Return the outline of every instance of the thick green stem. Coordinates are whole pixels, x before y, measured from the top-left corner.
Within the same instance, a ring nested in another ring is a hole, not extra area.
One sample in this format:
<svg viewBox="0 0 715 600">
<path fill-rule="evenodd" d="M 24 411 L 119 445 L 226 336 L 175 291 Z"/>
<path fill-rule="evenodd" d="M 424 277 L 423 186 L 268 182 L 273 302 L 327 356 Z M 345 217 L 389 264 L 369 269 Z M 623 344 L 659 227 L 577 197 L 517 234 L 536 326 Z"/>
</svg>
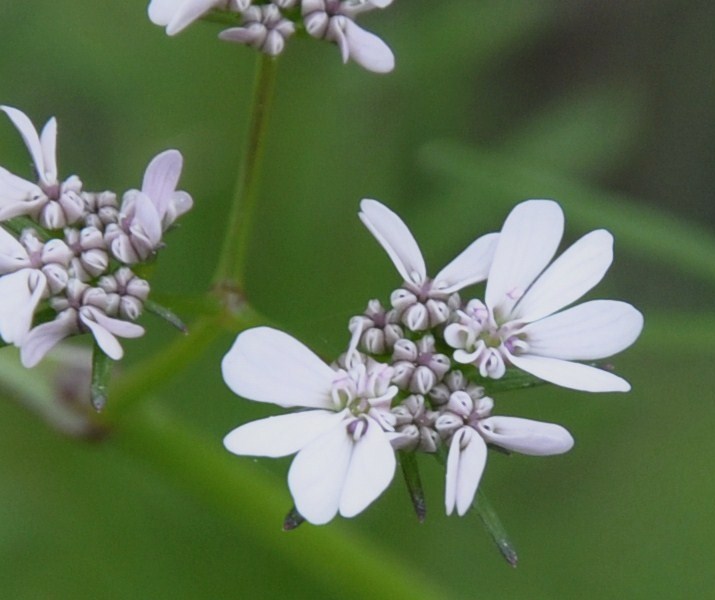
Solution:
<svg viewBox="0 0 715 600">
<path fill-rule="evenodd" d="M 244 286 L 247 255 L 258 193 L 263 152 L 277 65 L 276 59 L 261 53 L 256 76 L 247 142 L 237 180 L 228 225 L 213 282 L 216 290 L 242 290 Z"/>
</svg>

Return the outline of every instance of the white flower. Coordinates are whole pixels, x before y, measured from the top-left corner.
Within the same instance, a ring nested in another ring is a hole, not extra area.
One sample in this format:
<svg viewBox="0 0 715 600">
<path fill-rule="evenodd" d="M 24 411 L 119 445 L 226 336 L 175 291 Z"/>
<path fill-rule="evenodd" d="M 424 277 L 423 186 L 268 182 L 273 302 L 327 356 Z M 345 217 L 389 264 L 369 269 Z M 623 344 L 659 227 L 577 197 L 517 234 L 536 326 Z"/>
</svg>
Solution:
<svg viewBox="0 0 715 600">
<path fill-rule="evenodd" d="M 38 220 L 43 227 L 50 229 L 59 229 L 78 220 L 84 213 L 84 204 L 80 195 L 82 183 L 75 175 L 61 183 L 58 179 L 56 156 L 57 123 L 54 117 L 48 121 L 39 135 L 29 118 L 20 110 L 7 106 L 0 106 L 0 110 L 6 113 L 20 133 L 31 155 L 38 178 L 36 183 L 21 178 L 0 167 L 0 221 L 4 221 L 20 215 L 30 215 Z"/>
<path fill-rule="evenodd" d="M 224 440 L 225 447 L 234 454 L 276 457 L 297 453 L 289 471 L 288 482 L 297 510 L 309 523 L 320 524 L 328 522 L 339 512 L 344 517 L 356 516 L 381 494 L 393 478 L 396 462 L 389 435 L 394 426 L 394 417 L 390 412 L 390 403 L 398 389 L 390 384 L 392 369 L 355 353 L 349 356 L 347 369 L 333 369 L 297 340 L 275 329 L 261 327 L 242 332 L 222 361 L 224 382 L 236 393 L 253 401 L 271 403 L 284 407 L 306 408 L 310 410 L 272 417 L 246 424 L 230 432 Z"/>
<path fill-rule="evenodd" d="M 379 73 L 387 73 L 394 69 L 394 55 L 388 46 L 377 36 L 359 27 L 352 18 L 357 14 L 375 8 L 383 8 L 391 3 L 384 0 L 377 2 L 363 2 L 331 0 L 302 0 L 301 8 L 306 31 L 312 36 L 336 43 L 340 50 L 344 64 L 351 59 L 368 70 Z"/>
<path fill-rule="evenodd" d="M 444 336 L 448 344 L 455 348 L 454 359 L 459 362 L 476 364 L 483 376 L 498 378 L 504 373 L 505 365 L 511 364 L 546 381 L 574 389 L 597 392 L 627 391 L 631 388 L 625 380 L 604 370 L 573 361 L 602 359 L 621 351 L 633 343 L 642 329 L 643 316 L 628 303 L 610 300 L 594 300 L 563 310 L 596 285 L 602 278 L 612 261 L 612 237 L 606 230 L 596 230 L 579 239 L 549 266 L 563 234 L 564 222 L 563 212 L 554 201 L 530 200 L 516 206 L 505 221 L 496 249 L 486 285 L 485 302 L 473 301 L 461 315 L 461 321 L 447 326 Z"/>
<path fill-rule="evenodd" d="M 458 515 L 463 516 L 471 506 L 486 464 L 488 442 L 508 450 L 534 456 L 545 456 L 565 453 L 572 448 L 574 442 L 570 432 L 558 425 L 514 417 L 489 416 L 493 407 L 492 398 L 484 397 L 475 402 L 465 391 L 457 391 L 452 394 L 444 412 L 438 417 L 435 426 L 446 439 L 451 437 L 447 461 L 445 493 L 445 506 L 448 516 L 456 507 Z"/>
<path fill-rule="evenodd" d="M 141 190 L 132 190 L 125 192 L 117 223 L 110 223 L 106 229 L 105 239 L 113 254 L 123 262 L 129 264 L 145 260 L 160 247 L 164 231 L 180 216 L 189 210 L 193 204 L 191 196 L 185 192 L 176 190 L 183 163 L 182 154 L 176 150 L 167 150 L 154 157 L 146 169 Z"/>
<path fill-rule="evenodd" d="M 252 0 L 151 0 L 148 9 L 149 18 L 154 24 L 166 27 L 166 34 L 175 35 L 209 11 L 216 8 L 238 11 L 244 11 L 250 4 Z"/>
</svg>

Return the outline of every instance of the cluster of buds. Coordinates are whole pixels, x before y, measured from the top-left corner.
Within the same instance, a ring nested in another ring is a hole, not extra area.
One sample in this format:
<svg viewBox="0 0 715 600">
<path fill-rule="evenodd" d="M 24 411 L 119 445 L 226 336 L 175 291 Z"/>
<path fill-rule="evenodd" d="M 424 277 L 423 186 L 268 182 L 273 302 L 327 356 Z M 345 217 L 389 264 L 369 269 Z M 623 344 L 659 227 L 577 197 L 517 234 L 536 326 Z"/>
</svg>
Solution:
<svg viewBox="0 0 715 600">
<path fill-rule="evenodd" d="M 289 485 L 299 514 L 312 523 L 325 523 L 337 514 L 350 517 L 364 509 L 382 493 L 394 476 L 397 452 L 402 453 L 403 470 L 416 469 L 416 460 L 405 458 L 417 452 L 439 456 L 446 465 L 445 512 L 465 514 L 472 504 L 486 464 L 488 448 L 541 456 L 565 453 L 574 445 L 572 435 L 560 425 L 516 417 L 494 415 L 496 397 L 503 391 L 541 382 L 589 392 L 629 391 L 628 382 L 592 361 L 608 357 L 632 345 L 642 329 L 643 315 L 628 303 L 610 300 L 594 300 L 570 306 L 599 282 L 612 262 L 612 236 L 604 230 L 591 231 L 553 261 L 564 230 L 564 214 L 554 201 L 530 200 L 515 206 L 500 231 L 480 237 L 431 279 L 418 245 L 406 225 L 394 212 L 375 200 L 362 200 L 360 218 L 389 255 L 404 282 L 391 295 L 389 308 L 372 299 L 364 313 L 349 320 L 351 339 L 346 353 L 330 367 L 292 337 L 270 328 L 251 329 L 239 335 L 223 362 L 224 380 L 233 391 L 250 400 L 311 409 L 244 424 L 225 437 L 226 448 L 240 455 L 279 456 L 297 453 L 289 473 Z M 460 297 L 465 288 L 486 281 L 483 299 Z M 412 495 L 419 517 L 424 507 L 421 491 Z M 417 479 L 407 475 L 410 490 Z"/>
<path fill-rule="evenodd" d="M 132 270 L 139 264 L 152 260 L 162 245 L 163 234 L 179 216 L 191 208 L 193 199 L 185 192 L 176 190 L 183 160 L 178 150 L 168 150 L 157 155 L 147 167 L 141 189 L 127 191 L 120 200 L 113 192 L 87 193 L 77 175 L 60 182 L 55 155 L 57 126 L 53 117 L 39 134 L 27 116 L 15 108 L 1 106 L 2 110 L 18 129 L 28 148 L 36 170 L 37 180 L 25 180 L 0 167 L 0 335 L 5 343 L 19 347 L 23 366 L 34 367 L 61 339 L 90 332 L 102 354 L 116 361 L 124 355 L 118 338 L 134 338 L 143 335 L 144 329 L 134 322 L 142 313 L 150 291 L 149 284 Z"/>
<path fill-rule="evenodd" d="M 339 47 L 344 63 L 351 59 L 366 69 L 377 73 L 385 73 L 394 69 L 394 57 L 389 47 L 378 37 L 357 25 L 355 19 L 360 13 L 388 7 L 393 0 L 151 0 L 148 10 L 151 22 L 166 28 L 167 35 L 175 35 L 196 20 L 209 13 L 229 22 L 235 21 L 239 26 L 227 28 L 219 34 L 219 39 L 245 44 L 271 56 L 275 56 L 283 52 L 287 39 L 296 34 L 306 33 L 312 37 L 334 43 Z"/>
</svg>

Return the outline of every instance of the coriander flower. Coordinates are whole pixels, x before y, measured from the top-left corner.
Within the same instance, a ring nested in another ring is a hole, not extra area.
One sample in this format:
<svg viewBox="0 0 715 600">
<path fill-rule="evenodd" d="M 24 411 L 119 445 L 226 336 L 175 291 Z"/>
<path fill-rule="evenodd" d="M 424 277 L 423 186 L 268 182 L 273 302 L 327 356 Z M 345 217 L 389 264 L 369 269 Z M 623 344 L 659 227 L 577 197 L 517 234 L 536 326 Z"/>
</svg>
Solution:
<svg viewBox="0 0 715 600">
<path fill-rule="evenodd" d="M 504 223 L 489 271 L 484 302 L 473 300 L 459 314 L 459 320 L 445 328 L 444 338 L 455 350 L 453 357 L 457 362 L 475 365 L 484 377 L 500 378 L 511 364 L 546 381 L 569 388 L 592 392 L 627 391 L 631 388 L 625 380 L 604 370 L 574 361 L 595 360 L 608 357 L 630 346 L 639 335 L 643 324 L 642 314 L 628 303 L 611 300 L 593 300 L 562 310 L 594 287 L 602 278 L 612 262 L 612 235 L 604 230 L 596 230 L 581 238 L 550 264 L 563 235 L 564 219 L 562 209 L 554 201 L 530 200 L 516 206 Z"/>
<path fill-rule="evenodd" d="M 144 176 L 141 190 L 131 190 L 125 193 L 116 223 L 108 224 L 105 231 L 105 240 L 115 257 L 126 264 L 131 264 L 148 259 L 161 246 L 163 233 L 180 216 L 189 210 L 193 204 L 191 196 L 185 192 L 176 190 L 183 163 L 182 154 L 176 150 L 167 150 L 154 157 L 147 167 Z"/>
<path fill-rule="evenodd" d="M 380 38 L 358 26 L 353 19 L 357 14 L 376 8 L 384 8 L 390 4 L 392 0 L 368 1 L 344 0 L 302 0 L 301 7 L 305 29 L 311 36 L 333 42 L 339 46 L 344 64 L 351 59 L 368 70 L 377 73 L 387 73 L 394 69 L 394 55 L 388 46 Z"/>
<path fill-rule="evenodd" d="M 219 38 L 225 41 L 230 41 L 247 44 L 271 56 L 276 56 L 284 50 L 286 39 L 295 34 L 295 24 L 282 16 L 279 7 L 275 3 L 266 5 L 249 7 L 242 13 L 243 23 L 241 27 L 226 29 L 219 34 Z"/>
<path fill-rule="evenodd" d="M 486 279 L 492 261 L 498 238 L 498 234 L 488 234 L 478 238 L 433 278 L 427 276 L 426 266 L 418 244 L 407 227 L 398 215 L 376 200 L 362 199 L 359 217 L 385 250 L 405 282 L 402 288 L 392 293 L 391 304 L 399 311 L 403 323 L 412 331 L 420 331 L 446 322 L 454 307 L 450 301 L 450 296 L 462 288 Z M 354 321 L 351 330 L 354 334 L 359 321 Z"/>
<path fill-rule="evenodd" d="M 570 432 L 558 425 L 520 418 L 501 416 L 490 416 L 494 404 L 491 398 L 485 396 L 475 401 L 466 391 L 455 391 L 451 395 L 447 404 L 442 408 L 440 416 L 436 419 L 435 427 L 445 441 L 450 442 L 446 468 L 445 506 L 448 516 L 456 507 L 458 515 L 463 516 L 471 506 L 486 464 L 487 444 L 498 446 L 506 450 L 534 456 L 545 456 L 565 453 L 572 448 L 574 442 Z"/>
<path fill-rule="evenodd" d="M 275 404 L 282 407 L 310 409 L 279 416 L 270 417 L 240 426 L 225 437 L 224 444 L 228 450 L 239 455 L 279 457 L 297 453 L 288 475 L 289 487 L 299 513 L 312 524 L 327 524 L 338 512 L 345 517 L 352 517 L 361 512 L 381 494 L 393 479 L 396 463 L 390 435 L 394 436 L 394 416 L 390 411 L 390 404 L 398 389 L 390 384 L 392 369 L 354 352 L 347 356 L 345 368 L 334 369 L 326 364 L 305 346 L 287 334 L 268 327 L 259 327 L 242 332 L 222 361 L 222 371 L 225 382 L 233 392 L 250 400 Z"/>
<path fill-rule="evenodd" d="M 40 135 L 24 112 L 8 106 L 0 106 L 0 110 L 6 113 L 20 133 L 30 153 L 38 178 L 37 182 L 25 180 L 0 167 L 0 222 L 22 215 L 28 215 L 38 220 L 41 226 L 48 229 L 59 229 L 80 219 L 84 213 L 84 205 L 81 195 L 82 184 L 78 177 L 72 176 L 63 182 L 59 182 L 56 158 L 57 123 L 54 117 L 48 120 Z"/>
<path fill-rule="evenodd" d="M 193 22 L 199 19 L 206 13 L 213 9 L 222 9 L 236 11 L 243 11 L 251 4 L 251 0 L 151 0 L 148 9 L 149 18 L 154 24 L 166 27 L 166 34 L 172 36 L 180 32 Z"/>
</svg>

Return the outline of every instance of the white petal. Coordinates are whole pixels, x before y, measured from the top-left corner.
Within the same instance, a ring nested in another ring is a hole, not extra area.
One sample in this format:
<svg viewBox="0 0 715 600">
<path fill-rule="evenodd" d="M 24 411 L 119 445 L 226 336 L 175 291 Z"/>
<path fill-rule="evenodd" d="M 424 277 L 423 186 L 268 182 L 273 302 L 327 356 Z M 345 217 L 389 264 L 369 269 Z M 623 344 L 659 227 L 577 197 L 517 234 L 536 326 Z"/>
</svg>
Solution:
<svg viewBox="0 0 715 600">
<path fill-rule="evenodd" d="M 222 2 L 224 0 L 184 0 L 182 4 L 175 10 L 171 19 L 166 28 L 167 35 L 175 35 L 181 31 L 204 14 Z"/>
<path fill-rule="evenodd" d="M 294 406 L 333 409 L 330 393 L 336 373 L 308 348 L 287 334 L 268 327 L 260 327 L 241 332 L 222 362 L 223 378 L 229 388 L 237 394 L 251 400 L 276 404 L 283 407 Z"/>
<path fill-rule="evenodd" d="M 233 430 L 224 439 L 224 445 L 229 451 L 239 455 L 278 457 L 289 455 L 295 453 L 333 427 L 345 418 L 344 413 L 320 410 L 311 410 L 297 413 L 271 417 L 248 423 Z"/>
<path fill-rule="evenodd" d="M 594 300 L 576 306 L 528 325 L 523 330 L 527 337 L 530 354 L 569 360 L 592 360 L 611 356 L 630 346 L 638 338 L 643 326 L 643 315 L 628 303 L 611 300 Z"/>
<path fill-rule="evenodd" d="M 457 512 L 460 516 L 464 515 L 471 505 L 486 464 L 487 448 L 482 438 L 472 428 L 464 427 L 454 434 L 451 442 L 447 461 L 446 476 L 445 499 L 446 514 L 450 515 L 456 506 Z"/>
<path fill-rule="evenodd" d="M 43 159 L 44 170 L 39 174 L 41 179 L 45 184 L 50 185 L 57 183 L 57 173 L 56 150 L 57 126 L 56 118 L 52 117 L 45 125 L 40 136 L 40 141 Z"/>
<path fill-rule="evenodd" d="M 30 329 L 34 312 L 46 288 L 46 278 L 42 272 L 34 269 L 26 268 L 0 277 L 0 325 L 0 336 L 5 342 L 20 345 Z"/>
<path fill-rule="evenodd" d="M 385 250 L 405 282 L 422 283 L 426 278 L 426 268 L 422 254 L 416 241 L 407 227 L 398 215 L 376 200 L 368 199 L 363 199 L 360 204 L 361 211 L 358 216 Z"/>
<path fill-rule="evenodd" d="M 15 108 L 7 106 L 0 106 L 0 110 L 2 110 L 6 113 L 20 133 L 31 155 L 33 162 L 40 177 L 45 172 L 45 168 L 42 147 L 37 131 L 31 121 L 25 113 Z"/>
<path fill-rule="evenodd" d="M 610 233 L 604 230 L 596 230 L 586 235 L 577 241 L 546 269 L 516 306 L 512 314 L 512 318 L 530 322 L 551 314 L 572 303 L 594 287 L 603 277 L 611 264 L 613 256 L 613 238 Z"/>
<path fill-rule="evenodd" d="M 555 254 L 563 233 L 564 219 L 562 210 L 555 202 L 546 200 L 530 200 L 521 203 L 514 208 L 507 218 L 502 229 L 488 277 L 485 302 L 497 315 L 498 319 L 506 319 L 514 305 L 545 267 Z"/>
<path fill-rule="evenodd" d="M 109 317 L 101 311 L 91 306 L 83 306 L 79 312 L 79 317 L 82 323 L 89 328 L 97 343 L 104 353 L 110 358 L 117 361 L 123 357 L 123 349 L 115 336 L 127 338 L 134 338 L 139 337 L 144 334 L 144 330 L 141 326 L 122 320 Z"/>
<path fill-rule="evenodd" d="M 20 242 L 4 229 L 0 226 L 0 275 L 14 272 L 23 268 L 30 267 L 30 260 L 27 252 Z M 5 294 L 0 296 L 5 299 Z"/>
<path fill-rule="evenodd" d="M 446 293 L 455 292 L 469 285 L 480 282 L 486 279 L 492 262 L 499 235 L 495 233 L 485 235 L 477 239 L 453 260 L 434 277 L 435 287 Z"/>
<path fill-rule="evenodd" d="M 384 41 L 377 36 L 363 29 L 350 19 L 345 19 L 344 31 L 348 47 L 349 57 L 367 70 L 377 73 L 388 73 L 394 69 L 395 61 L 393 53 Z"/>
<path fill-rule="evenodd" d="M 24 367 L 29 368 L 33 367 L 40 362 L 47 352 L 63 339 L 78 332 L 76 319 L 78 314 L 71 308 L 63 312 L 54 320 L 40 325 L 32 329 L 22 342 L 21 347 L 21 361 Z"/>
<path fill-rule="evenodd" d="M 178 8 L 178 4 L 177 0 L 151 0 L 148 9 L 148 14 L 151 21 L 156 25 L 165 26 L 169 23 L 172 17 Z"/>
<path fill-rule="evenodd" d="M 32 202 L 31 198 L 37 198 L 42 197 L 45 202 L 44 194 L 37 184 L 18 177 L 0 166 L 0 211 L 5 211 L 7 207 L 17 204 L 23 204 Z M 5 220 L 12 217 L 6 217 L 1 220 Z M 19 212 L 16 214 L 27 214 Z"/>
<path fill-rule="evenodd" d="M 592 392 L 626 392 L 630 390 L 630 386 L 627 381 L 607 371 L 579 363 L 571 362 L 558 359 L 529 355 L 510 356 L 509 359 L 513 365 L 546 381 L 565 387 L 578 390 Z"/>
<path fill-rule="evenodd" d="M 289 470 L 288 479 L 289 487 L 299 513 L 308 521 L 314 524 L 324 524 L 331 520 L 337 513 L 345 480 L 354 446 L 351 436 L 346 432 L 346 422 L 343 421 L 298 452 Z"/>
<path fill-rule="evenodd" d="M 145 171 L 141 191 L 151 199 L 159 215 L 160 220 L 163 220 L 170 201 L 176 189 L 183 165 L 183 157 L 179 151 L 171 149 L 159 154 L 152 159 Z"/>
<path fill-rule="evenodd" d="M 526 419 L 513 417 L 495 416 L 479 421 L 480 432 L 486 441 L 506 449 L 524 454 L 538 456 L 545 456 L 565 453 L 573 447 L 574 441 L 570 433 L 564 428 L 559 425 Z"/>
<path fill-rule="evenodd" d="M 378 497 L 388 486 L 393 479 L 396 465 L 395 454 L 389 439 L 378 423 L 373 418 L 366 417 L 367 429 L 361 438 L 355 442 L 339 504 L 340 514 L 345 517 L 353 517 L 361 512 Z"/>
</svg>

